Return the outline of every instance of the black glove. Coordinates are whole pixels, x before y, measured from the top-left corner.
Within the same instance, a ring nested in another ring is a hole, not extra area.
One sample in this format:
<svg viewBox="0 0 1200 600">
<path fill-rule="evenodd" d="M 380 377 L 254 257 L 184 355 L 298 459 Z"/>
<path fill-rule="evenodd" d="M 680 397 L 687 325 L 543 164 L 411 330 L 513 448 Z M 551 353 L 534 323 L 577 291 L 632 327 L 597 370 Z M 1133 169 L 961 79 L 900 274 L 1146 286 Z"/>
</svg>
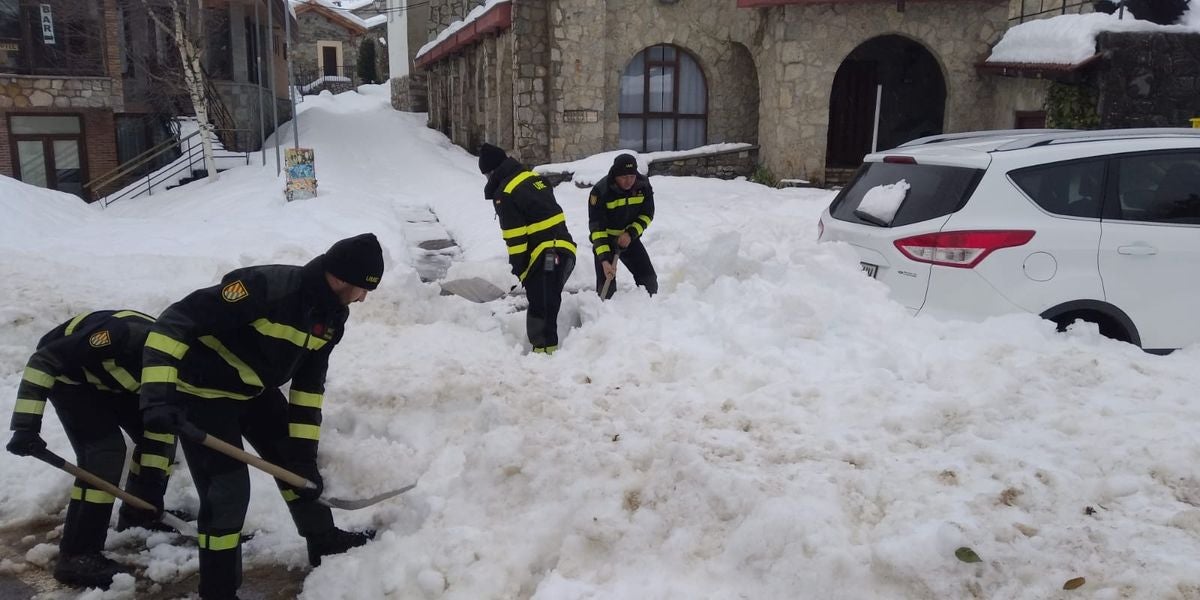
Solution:
<svg viewBox="0 0 1200 600">
<path fill-rule="evenodd" d="M 175 434 L 179 432 L 186 422 L 184 407 L 174 403 L 166 403 L 150 406 L 142 411 L 142 418 L 144 429 L 153 432 Z"/>
<path fill-rule="evenodd" d="M 47 448 L 47 443 L 41 438 L 38 432 L 27 430 L 15 430 L 6 448 L 10 452 L 18 456 L 31 456 Z"/>
<path fill-rule="evenodd" d="M 314 458 L 306 460 L 301 459 L 290 461 L 285 467 L 290 471 L 312 482 L 316 486 L 311 488 L 302 488 L 292 487 L 301 500 L 312 501 L 320 497 L 323 491 L 323 480 L 320 474 L 314 456 Z"/>
</svg>

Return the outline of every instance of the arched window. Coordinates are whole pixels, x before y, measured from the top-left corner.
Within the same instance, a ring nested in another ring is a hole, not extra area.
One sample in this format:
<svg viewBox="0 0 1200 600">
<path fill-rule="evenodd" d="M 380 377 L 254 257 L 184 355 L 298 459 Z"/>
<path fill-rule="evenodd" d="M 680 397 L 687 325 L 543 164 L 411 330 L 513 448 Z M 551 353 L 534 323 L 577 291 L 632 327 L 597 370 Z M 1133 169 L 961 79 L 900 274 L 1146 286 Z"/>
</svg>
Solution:
<svg viewBox="0 0 1200 600">
<path fill-rule="evenodd" d="M 620 147 L 644 152 L 663 150 L 683 150 L 705 145 L 707 138 L 707 89 L 705 77 L 695 59 L 686 51 L 671 45 L 662 44 L 650 47 L 637 54 L 626 67 L 621 78 L 619 110 L 620 126 Z"/>
</svg>

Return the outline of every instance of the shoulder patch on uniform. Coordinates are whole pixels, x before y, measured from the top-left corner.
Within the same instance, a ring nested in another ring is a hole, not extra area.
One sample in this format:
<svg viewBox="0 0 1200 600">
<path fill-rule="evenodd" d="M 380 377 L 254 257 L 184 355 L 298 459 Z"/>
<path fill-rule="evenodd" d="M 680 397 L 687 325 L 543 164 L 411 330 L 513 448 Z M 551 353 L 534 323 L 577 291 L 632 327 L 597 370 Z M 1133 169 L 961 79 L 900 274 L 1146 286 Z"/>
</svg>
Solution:
<svg viewBox="0 0 1200 600">
<path fill-rule="evenodd" d="M 111 337 L 108 330 L 103 330 L 93 333 L 88 339 L 89 345 L 95 348 L 100 348 L 111 344 Z"/>
<path fill-rule="evenodd" d="M 226 285 L 222 288 L 221 295 L 224 300 L 231 303 L 237 302 L 249 296 L 248 291 L 243 283 L 239 279 Z"/>
<path fill-rule="evenodd" d="M 598 200 L 598 196 L 592 193 L 589 197 L 589 202 L 592 206 L 596 204 Z"/>
</svg>

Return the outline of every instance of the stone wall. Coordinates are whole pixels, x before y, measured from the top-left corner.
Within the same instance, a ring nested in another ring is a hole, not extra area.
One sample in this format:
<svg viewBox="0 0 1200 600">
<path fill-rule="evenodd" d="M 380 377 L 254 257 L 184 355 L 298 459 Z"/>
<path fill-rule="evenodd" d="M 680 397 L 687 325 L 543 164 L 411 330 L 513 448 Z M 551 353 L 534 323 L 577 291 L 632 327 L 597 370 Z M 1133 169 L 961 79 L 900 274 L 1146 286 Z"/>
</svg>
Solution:
<svg viewBox="0 0 1200 600">
<path fill-rule="evenodd" d="M 1200 34 L 1158 33 L 1126 33 L 1106 32 L 1098 35 L 1097 48 L 1108 57 L 1097 73 L 1098 107 L 1102 128 L 1155 127 L 1190 127 L 1189 119 L 1200 117 Z"/>
<path fill-rule="evenodd" d="M 478 138 L 500 143 L 526 163 L 561 162 L 616 148 L 619 140 L 618 104 L 621 72 L 637 53 L 654 44 L 673 44 L 692 54 L 704 72 L 708 88 L 708 142 L 747 142 L 759 145 L 763 163 L 780 177 L 823 181 L 833 78 L 845 58 L 859 45 L 883 35 L 899 35 L 915 41 L 931 54 L 941 70 L 946 87 L 944 132 L 986 128 L 1011 118 L 1011 110 L 995 101 L 998 77 L 980 77 L 974 67 L 1008 26 L 1009 0 L 907 3 L 902 11 L 892 2 L 802 4 L 752 9 L 737 8 L 734 1 L 704 2 L 702 11 L 697 0 L 664 3 L 641 0 L 513 0 L 513 29 L 429 67 L 430 125 L 447 132 L 458 143 L 470 148 Z M 481 0 L 433 0 L 429 6 L 431 38 Z M 1014 91 L 1013 100 L 1036 102 L 1037 88 Z M 512 145 L 504 143 L 505 121 L 513 128 Z M 479 93 L 478 102 L 460 95 Z"/>
<path fill-rule="evenodd" d="M 253 84 L 245 84 L 226 81 L 213 82 L 224 104 L 235 120 L 237 129 L 244 130 L 236 133 L 236 142 L 233 148 L 226 146 L 228 150 L 238 152 L 261 150 L 259 120 L 261 110 L 263 128 L 266 136 L 270 136 L 276 129 L 271 123 L 272 111 L 270 100 L 270 90 Z M 291 99 L 277 99 L 275 108 L 279 124 L 291 119 Z"/>
<path fill-rule="evenodd" d="M 0 75 L 0 108 L 105 108 L 123 110 L 123 103 L 118 92 L 114 93 L 114 79 L 105 77 L 46 77 L 15 75 Z"/>
<path fill-rule="evenodd" d="M 755 171 L 758 160 L 758 146 L 693 156 L 653 161 L 649 165 L 649 175 L 694 176 L 728 179 L 739 177 L 750 177 Z"/>
<path fill-rule="evenodd" d="M 983 129 L 1012 129 L 1015 125 L 1017 111 L 1045 111 L 1045 100 L 1052 81 L 1041 79 L 996 76 L 993 82 L 995 93 L 992 97 L 992 119 L 983 125 Z"/>
<path fill-rule="evenodd" d="M 332 22 L 325 16 L 315 11 L 308 11 L 299 13 L 297 39 L 293 44 L 293 68 L 298 77 L 303 73 L 313 73 L 313 80 L 324 72 L 320 70 L 319 56 L 322 49 L 317 45 L 317 41 L 341 41 L 341 65 L 347 68 L 349 72 L 339 72 L 340 75 L 352 78 L 356 77 L 357 61 L 361 37 L 354 34 L 338 23 Z"/>
<path fill-rule="evenodd" d="M 418 72 L 407 76 L 399 77 L 393 77 L 390 81 L 392 107 L 396 110 L 410 112 L 428 112 L 428 97 L 426 77 L 424 73 Z"/>
</svg>

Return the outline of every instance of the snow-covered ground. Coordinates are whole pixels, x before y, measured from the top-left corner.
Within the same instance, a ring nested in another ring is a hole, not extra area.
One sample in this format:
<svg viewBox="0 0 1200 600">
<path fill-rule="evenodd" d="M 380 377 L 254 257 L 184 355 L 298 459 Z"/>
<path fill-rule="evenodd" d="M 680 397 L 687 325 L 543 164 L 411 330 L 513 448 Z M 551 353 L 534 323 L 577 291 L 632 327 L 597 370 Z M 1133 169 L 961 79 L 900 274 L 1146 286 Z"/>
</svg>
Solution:
<svg viewBox="0 0 1200 600">
<path fill-rule="evenodd" d="M 695 599 L 1196 598 L 1200 591 L 1200 495 L 1196 347 L 1161 358 L 1103 338 L 1090 326 L 1062 334 L 1032 316 L 1012 316 L 975 324 L 915 319 L 887 298 L 884 286 L 863 276 L 849 247 L 816 243 L 816 218 L 832 196 L 820 190 L 772 189 L 745 182 L 655 176 L 657 215 L 645 238 L 661 280 L 661 295 L 649 300 L 625 276 L 610 303 L 584 292 L 564 298 L 562 350 L 551 356 L 525 354 L 524 315 L 439 295 L 437 285 L 419 283 L 403 235 L 404 215 L 429 205 L 464 250 L 449 277 L 482 276 L 508 289 L 506 254 L 473 157 L 424 125 L 424 116 L 391 111 L 384 85 L 358 93 L 307 98 L 301 118 L 301 144 L 315 148 L 319 197 L 286 204 L 273 165 L 243 167 L 152 197 L 119 202 L 104 210 L 0 177 L 4 232 L 0 239 L 0 412 L 10 412 L 25 359 L 43 332 L 83 310 L 130 307 L 153 313 L 237 266 L 275 262 L 301 264 L 341 237 L 374 230 L 389 252 L 383 285 L 352 310 L 348 331 L 332 359 L 320 459 L 333 495 L 359 498 L 419 478 L 417 489 L 369 509 L 335 514 L 342 527 L 379 527 L 379 540 L 326 562 L 305 581 L 305 599 Z M 0 525 L 58 512 L 66 503 L 69 480 L 36 460 L 0 454 Z M 304 548 L 271 481 L 255 473 L 245 561 L 302 566 Z M 594 286 L 586 245 L 586 191 L 568 183 L 555 190 L 583 252 L 569 288 Z M 136 557 L 151 578 L 171 580 L 196 572 L 194 552 L 162 544 Z M 196 507 L 187 469 L 179 468 L 167 504 Z M 48 413 L 44 435 L 57 453 L 72 456 L 56 418 Z M 969 565 L 954 556 L 963 545 L 983 560 Z M 44 562 L 54 548 L 40 545 L 30 558 Z M 1079 590 L 1062 592 L 1064 581 L 1085 577 Z"/>
</svg>

